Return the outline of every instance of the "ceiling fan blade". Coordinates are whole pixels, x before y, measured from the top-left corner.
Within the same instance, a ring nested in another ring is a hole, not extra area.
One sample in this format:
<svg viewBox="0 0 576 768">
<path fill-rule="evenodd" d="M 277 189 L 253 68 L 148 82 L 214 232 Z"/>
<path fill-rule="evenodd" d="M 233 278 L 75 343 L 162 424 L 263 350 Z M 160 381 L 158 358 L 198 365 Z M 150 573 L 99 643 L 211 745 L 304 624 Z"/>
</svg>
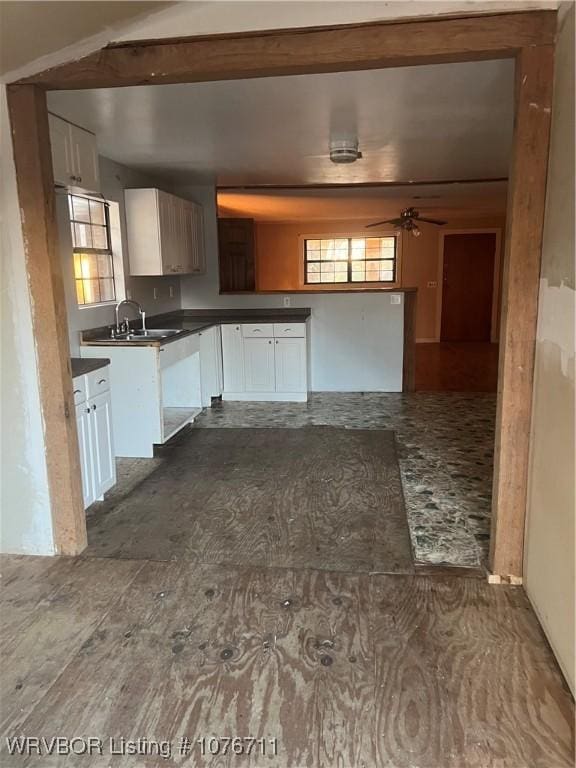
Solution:
<svg viewBox="0 0 576 768">
<path fill-rule="evenodd" d="M 366 225 L 366 228 L 369 228 L 379 226 L 385 224 L 392 224 L 395 226 L 397 226 L 401 224 L 403 220 L 398 218 L 395 219 L 380 221 Z"/>
<path fill-rule="evenodd" d="M 443 225 L 447 223 L 448 222 L 444 221 L 423 217 L 419 216 L 416 221 L 419 221 L 427 223 L 431 223 L 437 225 Z"/>
</svg>

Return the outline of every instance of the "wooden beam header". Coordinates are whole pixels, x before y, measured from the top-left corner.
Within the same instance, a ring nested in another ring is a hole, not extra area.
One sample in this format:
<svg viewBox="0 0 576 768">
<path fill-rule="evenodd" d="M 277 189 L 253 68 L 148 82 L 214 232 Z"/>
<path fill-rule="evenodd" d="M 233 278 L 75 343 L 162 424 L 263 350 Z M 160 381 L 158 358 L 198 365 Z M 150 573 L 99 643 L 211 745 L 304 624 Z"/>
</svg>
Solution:
<svg viewBox="0 0 576 768">
<path fill-rule="evenodd" d="M 128 43 L 110 46 L 85 57 L 45 71 L 18 82 L 35 84 L 49 90 L 86 89 L 157 84 L 170 84 L 371 69 L 451 62 L 514 57 L 521 48 L 555 43 L 556 11 L 533 11 L 470 17 L 428 19 L 372 23 L 334 27 L 294 29 Z"/>
</svg>

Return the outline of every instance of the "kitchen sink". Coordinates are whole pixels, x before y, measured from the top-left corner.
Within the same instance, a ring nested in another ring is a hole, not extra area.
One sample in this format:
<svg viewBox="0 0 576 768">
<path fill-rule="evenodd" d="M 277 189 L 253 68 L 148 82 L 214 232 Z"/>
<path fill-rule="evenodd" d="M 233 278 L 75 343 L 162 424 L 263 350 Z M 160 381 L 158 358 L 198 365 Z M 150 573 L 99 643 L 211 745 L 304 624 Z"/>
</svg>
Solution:
<svg viewBox="0 0 576 768">
<path fill-rule="evenodd" d="M 145 331 L 139 329 L 131 331 L 128 333 L 119 333 L 113 338 L 118 341 L 140 341 L 148 339 L 153 340 L 163 339 L 177 335 L 183 332 L 183 329 L 149 329 Z"/>
</svg>

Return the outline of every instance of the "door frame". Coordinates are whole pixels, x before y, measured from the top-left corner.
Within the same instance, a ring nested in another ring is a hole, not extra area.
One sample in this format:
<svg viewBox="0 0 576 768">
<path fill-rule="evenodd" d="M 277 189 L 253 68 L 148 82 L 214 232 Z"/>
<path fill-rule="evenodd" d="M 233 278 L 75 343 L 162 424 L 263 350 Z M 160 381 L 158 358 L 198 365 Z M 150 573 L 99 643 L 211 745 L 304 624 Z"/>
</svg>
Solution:
<svg viewBox="0 0 576 768">
<path fill-rule="evenodd" d="M 439 251 L 437 281 L 436 319 L 435 342 L 441 342 L 441 332 L 443 292 L 444 245 L 445 237 L 449 235 L 468 234 L 496 234 L 494 265 L 491 318 L 490 343 L 498 343 L 498 330 L 499 300 L 501 284 L 501 247 L 502 233 L 501 228 L 464 228 L 462 229 L 448 229 L 439 231 Z"/>
<path fill-rule="evenodd" d="M 297 74 L 308 74 L 508 58 L 515 59 L 515 119 L 508 201 L 506 244 L 503 267 L 499 373 L 492 514 L 490 566 L 495 578 L 521 579 L 527 494 L 536 326 L 553 85 L 554 51 L 558 12 L 539 10 L 409 19 L 337 26 L 266 31 L 120 43 L 7 85 L 7 94 L 35 342 L 46 452 L 49 491 L 56 549 L 59 554 L 76 554 L 86 547 L 86 524 L 83 506 L 69 355 L 67 323 L 54 203 L 55 198 L 45 91 L 211 81 Z"/>
</svg>

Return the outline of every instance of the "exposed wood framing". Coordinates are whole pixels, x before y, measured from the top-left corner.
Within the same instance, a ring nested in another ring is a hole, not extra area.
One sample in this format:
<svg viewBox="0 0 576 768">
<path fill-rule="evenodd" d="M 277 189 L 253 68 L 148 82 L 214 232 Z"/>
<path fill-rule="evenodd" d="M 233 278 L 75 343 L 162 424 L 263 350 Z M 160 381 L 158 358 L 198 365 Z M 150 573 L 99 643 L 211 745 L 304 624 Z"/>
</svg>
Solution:
<svg viewBox="0 0 576 768">
<path fill-rule="evenodd" d="M 81 475 L 70 367 L 67 321 L 62 272 L 58 247 L 58 238 L 46 99 L 45 93 L 34 85 L 16 85 L 8 87 L 8 97 L 29 287 L 32 299 L 32 317 L 35 340 L 46 449 L 48 480 L 56 550 L 61 554 L 76 554 L 86 547 L 86 528 L 81 483 Z"/>
<path fill-rule="evenodd" d="M 144 41 L 116 45 L 24 80 L 44 89 L 78 89 L 208 81 L 280 75 L 330 72 L 512 57 L 517 59 L 517 107 L 512 176 L 509 187 L 509 209 L 502 295 L 502 316 L 491 562 L 493 576 L 519 579 L 522 573 L 523 537 L 527 491 L 528 459 L 538 289 L 548 148 L 556 11 L 535 11 L 470 17 L 401 21 L 328 28 L 286 30 L 158 41 Z M 81 504 L 80 475 L 71 396 L 65 310 L 57 243 L 45 100 L 34 85 L 10 86 L 9 96 L 16 163 L 34 317 L 49 460 L 50 485 L 59 552 L 77 552 L 85 545 L 85 526 Z"/>
<path fill-rule="evenodd" d="M 495 574 L 520 577 L 523 572 L 523 547 L 527 494 L 534 363 L 539 283 L 544 216 L 552 97 L 554 48 L 550 46 L 524 48 L 516 59 L 516 112 L 512 170 L 509 191 L 506 244 L 503 274 L 497 419 L 491 543 L 491 569 Z"/>
<path fill-rule="evenodd" d="M 25 80 L 53 90 L 114 87 L 153 84 L 184 83 L 271 76 L 345 71 L 435 63 L 513 57 L 521 47 L 553 43 L 556 29 L 556 12 L 538 11 L 488 16 L 373 23 L 327 28 L 314 28 L 129 43 L 109 47 L 81 59 L 51 69 Z"/>
<path fill-rule="evenodd" d="M 404 294 L 404 310 L 403 361 L 402 392 L 413 392 L 415 389 L 415 337 L 416 315 L 417 291 L 406 291 Z"/>
</svg>

